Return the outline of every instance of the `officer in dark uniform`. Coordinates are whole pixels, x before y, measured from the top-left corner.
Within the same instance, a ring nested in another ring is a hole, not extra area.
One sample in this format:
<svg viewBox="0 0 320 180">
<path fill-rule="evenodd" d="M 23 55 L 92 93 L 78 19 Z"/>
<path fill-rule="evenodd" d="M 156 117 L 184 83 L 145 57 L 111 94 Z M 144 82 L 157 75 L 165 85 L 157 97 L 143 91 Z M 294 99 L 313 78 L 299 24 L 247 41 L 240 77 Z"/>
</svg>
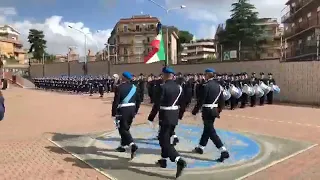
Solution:
<svg viewBox="0 0 320 180">
<path fill-rule="evenodd" d="M 103 78 L 100 78 L 98 81 L 98 91 L 100 95 L 100 97 L 103 97 L 104 95 L 105 81 Z"/>
<path fill-rule="evenodd" d="M 138 81 L 139 91 L 140 89 L 139 93 L 140 97 L 140 101 L 143 102 L 144 98 L 145 88 L 145 78 L 143 74 L 141 73 L 138 78 Z"/>
<path fill-rule="evenodd" d="M 178 123 L 179 109 L 179 104 L 181 100 L 182 88 L 173 80 L 174 74 L 174 70 L 168 67 L 163 67 L 162 71 L 164 75 L 163 78 L 165 82 L 161 87 L 161 96 L 156 96 L 157 98 L 154 103 L 153 108 L 149 116 L 148 120 L 153 120 L 153 119 L 158 110 L 159 112 L 159 142 L 161 149 L 161 159 L 157 161 L 158 166 L 159 164 L 161 168 L 166 168 L 167 164 L 166 158 L 169 158 L 172 162 L 176 162 L 177 165 L 176 178 L 180 177 L 183 171 L 186 166 L 186 162 L 182 159 L 172 143 L 170 142 L 172 134 L 175 128 Z"/>
<path fill-rule="evenodd" d="M 133 159 L 138 148 L 138 147 L 133 141 L 133 139 L 129 131 L 134 118 L 136 114 L 136 103 L 139 99 L 139 95 L 138 95 L 136 86 L 131 83 L 132 77 L 131 73 L 127 72 L 122 73 L 123 79 L 123 83 L 118 86 L 115 88 L 115 92 L 114 99 L 112 106 L 112 116 L 119 131 L 119 133 L 121 137 L 121 144 L 116 150 L 116 151 L 121 152 L 125 152 L 125 147 L 127 146 L 131 146 L 131 159 Z"/>
<path fill-rule="evenodd" d="M 254 86 L 258 84 L 258 81 L 255 75 L 257 74 L 254 72 L 253 71 L 250 81 L 250 86 L 254 87 Z M 253 107 L 256 105 L 256 96 L 254 93 L 254 95 L 250 97 L 250 106 Z"/>
<path fill-rule="evenodd" d="M 202 116 L 204 127 L 202 135 L 199 144 L 193 151 L 194 152 L 199 154 L 203 154 L 203 151 L 207 144 L 209 139 L 210 138 L 215 145 L 221 152 L 220 159 L 219 157 L 218 161 L 222 162 L 226 159 L 229 158 L 229 154 L 226 148 L 225 148 L 214 127 L 214 123 L 216 118 L 220 118 L 220 114 L 224 106 L 223 91 L 219 84 L 213 79 L 215 70 L 210 68 L 205 70 L 205 77 L 207 81 L 203 86 L 203 90 L 201 94 L 202 94 L 200 98 L 192 111 L 192 115 L 196 115 L 202 107 Z"/>
<path fill-rule="evenodd" d="M 246 73 L 241 73 L 240 80 L 239 79 L 240 87 L 241 91 L 244 86 L 245 88 L 245 85 L 248 85 L 248 79 L 246 77 Z M 248 100 L 248 94 L 244 93 L 242 93 L 242 96 L 240 98 L 241 103 L 240 108 L 245 108 L 246 104 Z"/>
<path fill-rule="evenodd" d="M 237 99 L 233 96 L 231 96 L 230 99 L 230 109 L 233 110 L 237 107 Z M 233 74 L 230 75 L 229 88 L 232 84 L 233 85 L 236 87 L 238 86 L 237 82 L 238 83 L 235 79 L 235 75 Z"/>
<path fill-rule="evenodd" d="M 264 83 L 267 85 L 267 83 L 263 72 L 261 72 L 260 75 L 261 76 L 259 80 L 259 83 L 263 82 Z M 261 97 L 260 98 L 260 106 L 263 106 L 265 102 L 265 94 Z"/>
<path fill-rule="evenodd" d="M 276 85 L 276 83 L 273 77 L 272 78 L 272 73 L 269 73 L 268 76 L 267 85 L 269 86 Z M 271 90 L 267 95 L 267 103 L 269 104 L 273 104 L 273 90 Z"/>
</svg>

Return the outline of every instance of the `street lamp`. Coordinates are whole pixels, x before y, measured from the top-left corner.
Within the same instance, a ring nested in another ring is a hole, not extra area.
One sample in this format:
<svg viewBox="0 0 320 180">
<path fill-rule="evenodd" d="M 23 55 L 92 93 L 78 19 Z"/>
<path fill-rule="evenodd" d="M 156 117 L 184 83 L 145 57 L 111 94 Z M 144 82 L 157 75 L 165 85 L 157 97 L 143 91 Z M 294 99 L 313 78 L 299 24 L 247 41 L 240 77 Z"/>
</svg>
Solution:
<svg viewBox="0 0 320 180">
<path fill-rule="evenodd" d="M 67 26 L 71 29 L 73 29 L 83 34 L 85 38 L 85 42 L 84 46 L 85 50 L 84 48 L 85 55 L 84 53 L 85 56 L 84 63 L 87 64 L 87 33 L 83 32 L 83 31 L 73 27 L 70 25 Z"/>
<path fill-rule="evenodd" d="M 169 14 L 170 11 L 175 10 L 181 9 L 185 9 L 186 7 L 185 5 L 181 5 L 177 7 L 170 8 L 164 7 L 166 6 L 161 5 L 153 0 L 147 0 L 149 1 L 162 9 L 166 11 L 166 14 Z M 166 50 L 167 48 L 166 57 L 166 65 L 168 65 L 169 59 L 169 52 L 168 54 L 169 46 L 169 32 L 168 34 L 169 29 L 167 26 L 166 35 Z"/>
<path fill-rule="evenodd" d="M 107 54 L 108 62 L 108 73 L 110 76 L 111 71 L 110 73 L 111 70 L 111 66 L 110 55 L 110 47 L 115 47 L 118 45 L 112 45 L 108 43 L 103 44 L 105 45 L 107 49 L 107 52 L 108 56 Z M 114 52 L 116 52 L 115 55 L 115 61 L 117 61 L 117 51 Z"/>
</svg>

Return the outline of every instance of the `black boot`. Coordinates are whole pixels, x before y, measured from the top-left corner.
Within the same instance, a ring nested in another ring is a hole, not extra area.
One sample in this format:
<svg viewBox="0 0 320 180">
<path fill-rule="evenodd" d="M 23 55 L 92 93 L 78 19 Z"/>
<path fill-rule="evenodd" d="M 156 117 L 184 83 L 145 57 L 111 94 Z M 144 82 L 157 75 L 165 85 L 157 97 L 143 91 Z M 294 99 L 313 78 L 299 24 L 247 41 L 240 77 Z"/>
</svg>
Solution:
<svg viewBox="0 0 320 180">
<path fill-rule="evenodd" d="M 114 150 L 118 151 L 116 152 L 125 152 L 126 150 L 124 147 L 120 146 Z"/>
<path fill-rule="evenodd" d="M 229 154 L 228 151 L 222 151 L 220 156 L 221 157 L 216 160 L 219 162 L 224 162 L 224 160 L 229 158 Z"/>
<path fill-rule="evenodd" d="M 181 158 L 180 158 L 177 163 L 176 180 L 177 179 L 183 174 L 183 170 L 185 169 L 187 165 L 186 161 L 185 161 Z"/>
<path fill-rule="evenodd" d="M 193 148 L 195 149 L 191 152 L 199 154 L 203 154 L 203 149 L 199 148 L 201 147 L 195 147 L 197 148 Z"/>
<path fill-rule="evenodd" d="M 138 146 L 135 144 L 134 143 L 131 147 L 131 159 L 133 159 L 136 155 L 136 151 L 138 150 Z"/>
<path fill-rule="evenodd" d="M 156 164 L 157 165 L 162 168 L 166 168 L 167 166 L 167 160 L 165 159 L 161 159 L 157 161 Z"/>
</svg>

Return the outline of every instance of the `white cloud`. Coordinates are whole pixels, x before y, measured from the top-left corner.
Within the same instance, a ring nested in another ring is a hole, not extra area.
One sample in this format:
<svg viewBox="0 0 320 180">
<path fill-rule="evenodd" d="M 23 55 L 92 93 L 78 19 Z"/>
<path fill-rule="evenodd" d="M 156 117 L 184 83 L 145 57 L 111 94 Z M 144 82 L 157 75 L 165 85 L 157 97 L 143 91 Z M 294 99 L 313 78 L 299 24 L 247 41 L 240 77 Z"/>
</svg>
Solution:
<svg viewBox="0 0 320 180">
<path fill-rule="evenodd" d="M 8 24 L 18 30 L 21 34 L 20 40 L 23 42 L 25 48 L 29 48 L 29 44 L 27 41 L 27 37 L 30 29 L 36 29 L 41 30 L 44 32 L 47 43 L 47 52 L 55 54 L 66 54 L 69 46 L 77 47 L 76 51 L 82 55 L 85 53 L 84 50 L 85 39 L 83 34 L 75 30 L 68 27 L 69 25 L 86 33 L 88 38 L 87 39 L 87 49 L 91 49 L 93 52 L 97 52 L 97 50 L 101 50 L 106 42 L 111 33 L 112 29 L 102 30 L 98 31 L 93 31 L 88 27 L 87 27 L 81 22 L 67 22 L 62 20 L 64 19 L 60 16 L 53 16 L 46 19 L 42 22 L 37 22 L 28 20 L 20 21 L 11 21 L 12 17 L 17 15 L 15 8 L 9 7 L 2 7 L 0 10 L 0 24 Z"/>
<path fill-rule="evenodd" d="M 192 20 L 195 20 L 200 22 L 198 33 L 200 33 L 195 35 L 198 37 L 211 37 L 213 32 L 215 32 L 216 30 L 213 31 L 212 28 L 205 30 L 203 29 L 204 23 L 208 23 L 210 25 L 205 25 L 207 27 L 211 27 L 220 23 L 224 23 L 226 19 L 230 16 L 231 4 L 239 0 L 178 0 L 165 0 L 168 7 L 176 7 L 182 5 L 186 5 L 187 7 L 186 9 L 181 11 L 186 17 Z M 254 4 L 257 9 L 260 17 L 264 17 L 277 18 L 280 20 L 281 15 L 281 11 L 285 6 L 286 0 L 251 0 L 250 3 Z"/>
</svg>

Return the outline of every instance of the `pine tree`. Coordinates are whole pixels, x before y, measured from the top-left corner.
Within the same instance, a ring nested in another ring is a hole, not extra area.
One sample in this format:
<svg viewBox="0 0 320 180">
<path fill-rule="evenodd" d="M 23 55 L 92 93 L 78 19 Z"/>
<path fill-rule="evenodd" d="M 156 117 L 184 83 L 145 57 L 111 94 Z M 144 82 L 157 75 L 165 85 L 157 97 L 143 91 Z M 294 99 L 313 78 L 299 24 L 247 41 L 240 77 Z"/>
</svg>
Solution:
<svg viewBox="0 0 320 180">
<path fill-rule="evenodd" d="M 262 29 L 256 25 L 259 21 L 258 16 L 258 12 L 255 11 L 254 5 L 250 4 L 248 0 L 240 0 L 237 2 L 232 4 L 231 16 L 226 22 L 226 29 L 218 34 L 221 44 L 225 45 L 225 47 L 238 47 L 240 41 L 242 46 L 251 47 L 257 47 L 260 37 L 262 33 Z"/>
<path fill-rule="evenodd" d="M 45 37 L 43 33 L 43 31 L 41 31 L 34 29 L 30 29 L 29 32 L 28 38 L 28 42 L 29 42 L 31 46 L 30 45 L 29 53 L 33 52 L 32 53 L 34 58 L 39 61 L 42 59 L 45 53 L 46 45 L 46 40 L 43 38 Z"/>
</svg>

